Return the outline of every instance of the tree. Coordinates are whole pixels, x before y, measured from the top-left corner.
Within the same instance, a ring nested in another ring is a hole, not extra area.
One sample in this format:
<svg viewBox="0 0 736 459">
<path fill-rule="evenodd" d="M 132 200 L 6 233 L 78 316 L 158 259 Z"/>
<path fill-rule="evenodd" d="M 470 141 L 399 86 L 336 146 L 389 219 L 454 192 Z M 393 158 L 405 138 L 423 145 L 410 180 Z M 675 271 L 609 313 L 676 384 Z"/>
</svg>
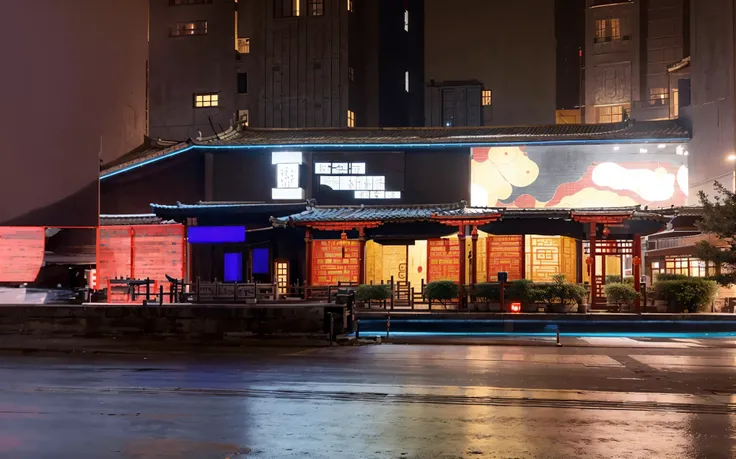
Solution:
<svg viewBox="0 0 736 459">
<path fill-rule="evenodd" d="M 702 231 L 713 234 L 725 244 L 722 248 L 705 241 L 699 242 L 696 246 L 696 255 L 699 259 L 713 264 L 716 268 L 714 279 L 724 286 L 736 283 L 736 195 L 718 182 L 715 182 L 714 187 L 718 194 L 711 200 L 703 191 L 699 191 L 698 195 L 702 210 L 702 215 L 696 226 Z M 723 267 L 727 268 L 725 273 L 721 272 Z"/>
</svg>

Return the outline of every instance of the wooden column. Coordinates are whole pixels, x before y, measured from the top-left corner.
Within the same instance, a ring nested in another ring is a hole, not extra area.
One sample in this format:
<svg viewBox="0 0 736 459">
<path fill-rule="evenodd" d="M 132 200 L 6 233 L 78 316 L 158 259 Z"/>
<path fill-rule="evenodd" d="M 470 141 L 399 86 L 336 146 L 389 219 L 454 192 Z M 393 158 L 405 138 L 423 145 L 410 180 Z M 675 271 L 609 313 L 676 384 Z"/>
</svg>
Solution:
<svg viewBox="0 0 736 459">
<path fill-rule="evenodd" d="M 477 274 L 478 258 L 477 243 L 479 237 L 477 227 L 473 225 L 471 235 L 471 241 L 472 263 L 470 268 L 471 270 L 471 281 L 470 279 L 471 286 L 477 284 Z"/>
<path fill-rule="evenodd" d="M 463 309 L 465 302 L 465 291 L 464 287 L 466 280 L 465 273 L 466 267 L 466 263 L 465 256 L 466 258 L 465 242 L 466 238 L 465 233 L 465 225 L 460 225 L 458 228 L 459 256 L 459 289 L 460 293 L 459 304 L 459 308 Z"/>
<path fill-rule="evenodd" d="M 366 241 L 365 230 L 362 226 L 359 229 L 359 244 L 358 261 L 359 265 L 358 278 L 358 282 L 361 286 L 366 283 L 365 274 L 365 255 Z"/>
<path fill-rule="evenodd" d="M 641 261 L 642 257 L 641 236 L 635 233 L 633 241 L 632 273 L 634 278 L 634 288 L 638 294 L 640 293 L 641 287 L 640 281 L 641 275 Z M 639 314 L 642 312 L 641 298 L 639 294 L 636 299 L 635 303 L 636 313 Z M 622 280 L 623 278 L 623 271 L 622 273 Z"/>
<path fill-rule="evenodd" d="M 312 254 L 313 244 L 312 231 L 310 228 L 306 228 L 305 233 L 306 255 L 306 268 L 305 283 L 308 287 L 312 285 Z"/>
<path fill-rule="evenodd" d="M 590 233 L 589 237 L 590 247 L 590 253 L 589 255 L 591 259 L 590 268 L 590 288 L 591 292 L 590 307 L 591 311 L 596 305 L 596 277 L 595 279 L 596 271 L 596 240 L 597 224 L 594 222 L 590 222 Z"/>
</svg>

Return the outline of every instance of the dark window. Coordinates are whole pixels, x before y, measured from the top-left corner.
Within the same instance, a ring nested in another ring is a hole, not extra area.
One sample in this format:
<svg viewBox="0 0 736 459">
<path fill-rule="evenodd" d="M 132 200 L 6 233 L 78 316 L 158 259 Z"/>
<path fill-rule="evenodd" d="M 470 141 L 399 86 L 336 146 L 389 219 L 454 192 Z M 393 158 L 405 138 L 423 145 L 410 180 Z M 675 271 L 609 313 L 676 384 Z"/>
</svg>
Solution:
<svg viewBox="0 0 736 459">
<path fill-rule="evenodd" d="M 301 0 L 274 0 L 274 17 L 294 17 L 301 16 Z"/>
<path fill-rule="evenodd" d="M 320 16 L 324 15 L 324 0 L 307 0 L 307 11 L 310 16 Z"/>
<path fill-rule="evenodd" d="M 203 4 L 212 4 L 214 0 L 169 0 L 169 5 L 172 6 L 190 5 Z"/>
<path fill-rule="evenodd" d="M 199 21 L 194 21 L 182 23 L 178 23 L 170 26 L 170 36 L 173 37 L 182 36 L 199 35 L 203 35 L 208 33 L 208 26 L 206 20 L 201 20 Z"/>
<path fill-rule="evenodd" d="M 237 80 L 237 89 L 239 94 L 247 94 L 248 92 L 248 77 L 247 73 L 246 73 L 240 72 L 242 73 L 238 73 Z"/>
</svg>

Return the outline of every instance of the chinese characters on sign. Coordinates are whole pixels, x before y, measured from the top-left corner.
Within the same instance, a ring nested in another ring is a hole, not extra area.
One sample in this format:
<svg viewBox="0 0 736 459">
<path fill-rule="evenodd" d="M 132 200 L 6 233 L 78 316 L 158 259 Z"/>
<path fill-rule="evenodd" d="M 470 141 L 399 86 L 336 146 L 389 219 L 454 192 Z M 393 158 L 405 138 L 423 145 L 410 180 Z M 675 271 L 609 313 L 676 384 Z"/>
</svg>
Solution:
<svg viewBox="0 0 736 459">
<path fill-rule="evenodd" d="M 312 284 L 316 286 L 323 286 L 336 285 L 340 282 L 357 282 L 359 274 L 359 254 L 360 246 L 358 241 L 328 240 L 313 240 L 312 261 Z"/>
<path fill-rule="evenodd" d="M 459 281 L 459 242 L 457 238 L 451 239 L 433 239 L 428 241 L 428 263 L 427 282 L 443 280 Z"/>
<path fill-rule="evenodd" d="M 301 200 L 305 199 L 303 188 L 299 187 L 300 176 L 299 172 L 300 166 L 303 162 L 302 152 L 278 151 L 280 152 L 272 152 L 272 165 L 276 165 L 276 188 L 272 188 L 272 200 Z"/>
<path fill-rule="evenodd" d="M 487 244 L 488 256 L 487 255 L 488 265 L 487 272 L 489 281 L 497 282 L 497 272 L 507 272 L 509 281 L 522 279 L 521 270 L 521 262 L 523 254 L 523 236 L 489 236 Z"/>
</svg>

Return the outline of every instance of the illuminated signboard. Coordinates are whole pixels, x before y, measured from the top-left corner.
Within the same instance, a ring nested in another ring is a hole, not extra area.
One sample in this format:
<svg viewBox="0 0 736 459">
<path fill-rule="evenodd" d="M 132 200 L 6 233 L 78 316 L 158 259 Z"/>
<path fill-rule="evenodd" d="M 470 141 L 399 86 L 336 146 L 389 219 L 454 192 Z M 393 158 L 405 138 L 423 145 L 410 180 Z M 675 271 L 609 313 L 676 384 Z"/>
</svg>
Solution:
<svg viewBox="0 0 736 459">
<path fill-rule="evenodd" d="M 319 162 L 314 165 L 315 174 L 319 176 L 319 181 L 320 185 L 326 186 L 336 191 L 353 191 L 355 199 L 401 199 L 401 191 L 386 191 L 386 180 L 385 176 L 366 176 L 366 164 L 363 162 L 355 163 L 333 162 Z"/>
<path fill-rule="evenodd" d="M 303 162 L 303 156 L 301 152 L 278 151 L 280 152 L 272 152 L 272 165 L 276 166 L 276 188 L 272 188 L 272 200 L 301 200 L 305 199 L 305 194 L 303 189 L 299 187 L 300 177 L 300 166 Z"/>
<path fill-rule="evenodd" d="M 192 244 L 206 244 L 229 243 L 243 243 L 246 239 L 246 228 L 243 226 L 194 226 L 188 228 L 188 242 Z"/>
</svg>

